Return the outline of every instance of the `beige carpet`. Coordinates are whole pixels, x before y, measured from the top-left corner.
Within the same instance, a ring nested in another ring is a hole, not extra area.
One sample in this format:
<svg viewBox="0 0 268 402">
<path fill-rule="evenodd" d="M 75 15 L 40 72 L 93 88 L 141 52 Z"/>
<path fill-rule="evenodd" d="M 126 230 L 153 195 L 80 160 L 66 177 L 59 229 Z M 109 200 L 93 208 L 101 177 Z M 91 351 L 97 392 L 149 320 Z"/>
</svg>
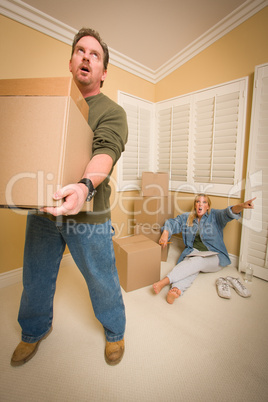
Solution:
<svg viewBox="0 0 268 402">
<path fill-rule="evenodd" d="M 155 296 L 149 286 L 129 293 L 123 292 L 127 315 L 126 350 L 124 358 L 118 366 L 111 367 L 106 364 L 104 358 L 104 337 L 102 327 L 94 317 L 84 281 L 75 265 L 71 262 L 61 266 L 55 301 L 54 329 L 50 336 L 42 342 L 36 356 L 24 366 L 15 368 L 10 366 L 10 357 L 20 338 L 20 328 L 17 322 L 17 316 L 22 286 L 17 284 L 0 290 L 1 318 L 0 337 L 1 341 L 0 356 L 1 375 L 0 380 L 0 401 L 51 402 L 86 401 L 151 402 L 211 402 L 268 401 L 268 283 L 255 277 L 250 287 L 253 296 L 245 300 L 233 291 L 231 300 L 225 300 L 218 297 L 215 286 L 216 277 L 229 275 L 238 276 L 236 268 L 228 267 L 218 274 L 200 274 L 190 289 L 171 306 L 164 301 L 167 289 Z M 162 263 L 162 277 L 171 269 L 178 256 L 178 250 L 172 245 L 167 263 Z"/>
</svg>

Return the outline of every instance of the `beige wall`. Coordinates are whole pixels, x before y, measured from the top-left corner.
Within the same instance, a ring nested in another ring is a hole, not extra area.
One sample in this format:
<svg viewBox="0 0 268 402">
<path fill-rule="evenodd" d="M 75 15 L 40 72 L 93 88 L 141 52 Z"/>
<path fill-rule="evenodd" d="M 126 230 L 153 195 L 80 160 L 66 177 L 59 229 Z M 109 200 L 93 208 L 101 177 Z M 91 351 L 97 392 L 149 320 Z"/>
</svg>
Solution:
<svg viewBox="0 0 268 402">
<path fill-rule="evenodd" d="M 249 76 L 249 100 L 245 154 L 246 161 L 249 131 L 250 111 L 254 69 L 256 65 L 268 62 L 268 48 L 267 44 L 268 30 L 268 7 L 261 11 L 195 57 L 158 83 L 154 85 L 114 66 L 110 65 L 107 78 L 102 91 L 116 101 L 118 89 L 151 101 L 158 101 L 245 76 Z M 0 32 L 1 38 L 6 38 L 0 42 L 1 59 L 0 78 L 16 78 L 39 77 L 69 76 L 68 63 L 70 55 L 70 46 L 2 16 L 0 16 Z M 0 273 L 22 267 L 25 225 L 26 217 L 13 211 L 0 209 L 1 226 L 0 231 Z M 133 201 L 134 193 L 129 192 L 120 194 L 113 192 L 112 199 L 119 199 L 124 208 L 124 212 L 117 202 L 112 211 L 112 219 L 119 235 L 125 235 L 131 232 Z M 241 224 L 236 222 L 231 222 L 225 230 L 225 239 L 228 250 L 231 254 L 238 255 L 239 251 Z M 192 205 L 192 194 L 176 194 L 177 213 L 189 210 Z M 228 199 L 220 197 L 211 197 L 213 206 L 217 208 L 223 208 L 232 202 Z"/>
<path fill-rule="evenodd" d="M 208 87 L 247 76 L 249 77 L 249 86 L 247 116 L 246 131 L 246 138 L 244 158 L 244 177 L 245 177 L 249 135 L 252 96 L 254 71 L 256 65 L 268 63 L 268 6 L 254 16 L 236 28 L 213 44 L 179 68 L 156 85 L 156 101 L 159 101 L 192 92 Z M 229 253 L 238 256 L 240 247 L 241 225 L 239 222 L 233 221 L 227 225 L 224 231 L 224 239 Z M 193 195 L 181 194 L 176 194 L 178 207 L 177 210 L 178 213 L 189 209 L 192 204 Z M 228 199 L 220 197 L 211 197 L 213 208 L 222 208 L 240 201 L 235 199 Z"/>
</svg>

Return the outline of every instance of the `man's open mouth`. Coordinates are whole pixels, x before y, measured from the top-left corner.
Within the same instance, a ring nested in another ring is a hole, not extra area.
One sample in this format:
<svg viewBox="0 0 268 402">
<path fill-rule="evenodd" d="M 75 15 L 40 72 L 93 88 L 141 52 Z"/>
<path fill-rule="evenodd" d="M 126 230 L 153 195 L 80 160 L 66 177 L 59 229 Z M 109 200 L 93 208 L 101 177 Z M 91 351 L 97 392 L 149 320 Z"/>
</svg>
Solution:
<svg viewBox="0 0 268 402">
<path fill-rule="evenodd" d="M 83 65 L 80 69 L 82 70 L 80 71 L 89 72 L 90 71 L 88 67 L 84 66 Z"/>
</svg>

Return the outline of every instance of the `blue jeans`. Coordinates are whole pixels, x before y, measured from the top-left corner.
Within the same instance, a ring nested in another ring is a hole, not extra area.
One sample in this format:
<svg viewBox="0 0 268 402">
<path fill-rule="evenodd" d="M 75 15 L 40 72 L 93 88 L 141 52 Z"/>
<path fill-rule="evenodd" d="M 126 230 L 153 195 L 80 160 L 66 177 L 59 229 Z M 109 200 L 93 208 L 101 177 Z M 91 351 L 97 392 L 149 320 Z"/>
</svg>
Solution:
<svg viewBox="0 0 268 402">
<path fill-rule="evenodd" d="M 36 215 L 30 213 L 27 220 L 23 274 L 23 290 L 19 312 L 18 320 L 22 330 L 22 341 L 30 343 L 36 342 L 47 334 L 52 326 L 53 314 L 53 303 L 56 286 L 56 282 L 60 264 L 64 250 L 67 244 L 74 260 L 86 281 L 95 315 L 103 326 L 106 338 L 110 342 L 115 342 L 123 339 L 125 328 L 125 310 L 115 262 L 112 238 L 113 232 L 110 221 L 103 224 L 93 225 L 81 223 L 76 224 L 70 220 L 69 223 L 54 222 L 44 216 Z"/>
</svg>

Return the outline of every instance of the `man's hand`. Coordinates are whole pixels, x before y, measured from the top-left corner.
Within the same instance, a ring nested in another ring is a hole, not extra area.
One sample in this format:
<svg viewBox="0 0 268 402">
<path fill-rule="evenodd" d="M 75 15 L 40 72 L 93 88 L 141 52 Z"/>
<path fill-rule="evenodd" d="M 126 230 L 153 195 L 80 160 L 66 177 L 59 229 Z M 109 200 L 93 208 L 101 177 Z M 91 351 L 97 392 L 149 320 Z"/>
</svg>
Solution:
<svg viewBox="0 0 268 402">
<path fill-rule="evenodd" d="M 58 200 L 64 199 L 63 204 L 59 207 L 46 207 L 39 210 L 54 215 L 54 216 L 65 215 L 65 216 L 78 214 L 82 208 L 85 201 L 88 195 L 88 188 L 82 183 L 77 183 L 68 185 L 62 188 L 55 193 L 53 199 Z M 111 170 L 113 165 L 113 160 L 110 155 L 104 154 L 98 154 L 93 157 L 88 164 L 82 177 L 84 178 L 88 178 L 92 181 L 94 188 L 97 188 L 100 183 L 107 177 Z"/>
<path fill-rule="evenodd" d="M 59 207 L 47 207 L 40 209 L 40 211 L 52 214 L 54 216 L 64 215 L 66 216 L 71 215 L 75 215 L 80 212 L 87 197 L 88 191 L 87 187 L 83 184 L 76 183 L 76 184 L 67 185 L 56 192 L 53 197 L 55 200 L 59 200 L 64 199 L 63 204 Z"/>
</svg>

